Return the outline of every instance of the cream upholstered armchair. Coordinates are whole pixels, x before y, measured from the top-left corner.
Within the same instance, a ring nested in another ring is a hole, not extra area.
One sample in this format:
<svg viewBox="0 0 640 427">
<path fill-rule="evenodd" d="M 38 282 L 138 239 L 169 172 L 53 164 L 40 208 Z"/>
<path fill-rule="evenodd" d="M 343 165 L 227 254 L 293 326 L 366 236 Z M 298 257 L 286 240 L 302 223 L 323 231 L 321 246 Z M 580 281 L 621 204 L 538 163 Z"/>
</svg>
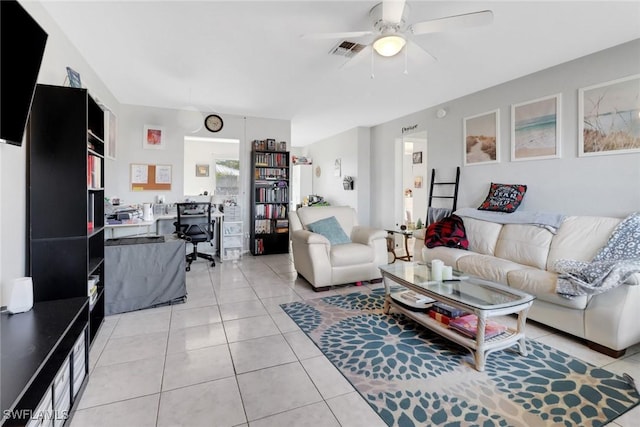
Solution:
<svg viewBox="0 0 640 427">
<path fill-rule="evenodd" d="M 291 240 L 295 267 L 299 275 L 309 281 L 316 291 L 326 290 L 333 285 L 364 281 L 381 281 L 381 276 L 378 266 L 387 263 L 386 232 L 382 230 L 359 226 L 355 210 L 347 206 L 321 206 L 317 207 L 303 207 L 290 213 Z"/>
</svg>

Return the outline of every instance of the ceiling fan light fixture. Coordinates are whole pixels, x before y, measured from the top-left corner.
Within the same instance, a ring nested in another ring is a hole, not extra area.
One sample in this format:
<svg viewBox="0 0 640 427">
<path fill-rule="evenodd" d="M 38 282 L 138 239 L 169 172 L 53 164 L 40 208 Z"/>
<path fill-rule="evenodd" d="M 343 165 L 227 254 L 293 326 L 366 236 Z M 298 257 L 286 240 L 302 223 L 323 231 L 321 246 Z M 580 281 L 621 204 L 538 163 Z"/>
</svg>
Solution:
<svg viewBox="0 0 640 427">
<path fill-rule="evenodd" d="M 399 53 L 406 44 L 406 40 L 401 35 L 395 34 L 386 34 L 388 35 L 383 35 L 375 40 L 373 43 L 373 47 L 376 52 L 380 55 L 386 57 L 390 57 L 394 56 Z"/>
</svg>

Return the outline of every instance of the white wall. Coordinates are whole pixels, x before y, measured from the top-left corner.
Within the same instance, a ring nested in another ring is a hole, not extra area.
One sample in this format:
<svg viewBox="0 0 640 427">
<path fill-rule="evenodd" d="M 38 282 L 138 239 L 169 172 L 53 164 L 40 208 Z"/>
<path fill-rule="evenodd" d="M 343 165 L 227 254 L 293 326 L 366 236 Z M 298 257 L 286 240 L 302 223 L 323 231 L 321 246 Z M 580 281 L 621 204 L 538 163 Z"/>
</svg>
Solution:
<svg viewBox="0 0 640 427">
<path fill-rule="evenodd" d="M 417 124 L 415 131 L 426 130 L 428 134 L 427 171 L 436 168 L 440 180 L 455 177 L 455 166 L 463 166 L 463 118 L 495 109 L 500 109 L 501 163 L 462 167 L 458 207 L 476 207 L 484 200 L 491 182 L 527 184 L 529 188 L 520 209 L 563 213 L 569 215 L 596 215 L 622 217 L 640 208 L 640 153 L 586 157 L 578 158 L 578 89 L 584 87 L 640 73 L 640 39 L 631 42 L 548 69 L 373 127 L 371 131 L 371 150 L 372 188 L 377 189 L 371 193 L 372 225 L 383 227 L 394 222 L 393 211 L 384 208 L 395 196 L 393 184 L 381 173 L 374 172 L 389 169 L 389 159 L 394 158 L 394 142 L 402 133 L 402 128 Z M 562 93 L 561 159 L 510 162 L 510 105 L 557 93 Z M 436 119 L 436 110 L 446 108 L 449 114 L 443 119 Z"/>
<path fill-rule="evenodd" d="M 321 196 L 332 205 L 353 207 L 358 212 L 358 221 L 362 224 L 369 224 L 370 214 L 368 199 L 370 192 L 370 137 L 369 128 L 355 128 L 305 147 L 305 155 L 313 159 L 313 190 L 315 194 Z M 344 176 L 352 176 L 355 182 L 354 190 L 346 191 L 343 187 L 343 180 Z M 341 172 L 339 178 L 334 174 L 336 158 L 341 160 Z M 321 175 L 317 177 L 315 171 L 317 167 L 321 167 Z"/>
<path fill-rule="evenodd" d="M 25 260 L 26 242 L 26 147 L 23 141 L 22 148 L 0 143 L 0 288 L 0 306 L 6 299 L 7 286 L 13 278 L 25 276 L 26 272 Z M 20 2 L 25 9 L 43 28 L 49 34 L 37 83 L 63 85 L 66 77 L 66 66 L 70 66 L 80 73 L 83 86 L 89 89 L 90 94 L 97 100 L 107 105 L 118 115 L 119 104 L 107 88 L 38 2 Z M 106 171 L 108 176 L 112 161 L 107 160 Z M 51 206 L 53 214 L 56 206 Z"/>
</svg>

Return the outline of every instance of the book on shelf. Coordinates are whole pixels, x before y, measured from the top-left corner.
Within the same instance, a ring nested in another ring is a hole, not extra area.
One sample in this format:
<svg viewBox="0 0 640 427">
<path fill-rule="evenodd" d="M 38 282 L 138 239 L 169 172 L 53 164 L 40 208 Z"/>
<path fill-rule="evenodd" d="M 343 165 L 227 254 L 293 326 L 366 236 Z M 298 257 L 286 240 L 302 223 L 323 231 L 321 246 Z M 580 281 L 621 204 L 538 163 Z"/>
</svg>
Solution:
<svg viewBox="0 0 640 427">
<path fill-rule="evenodd" d="M 469 314 L 469 313 L 462 309 L 457 308 L 442 302 L 437 302 L 433 304 L 431 309 L 450 318 L 455 318 L 463 316 Z"/>
<path fill-rule="evenodd" d="M 428 314 L 432 318 L 446 325 L 449 325 L 451 318 L 443 314 L 437 312 L 433 310 L 430 310 Z"/>
<path fill-rule="evenodd" d="M 453 319 L 449 323 L 449 327 L 471 338 L 475 338 L 477 333 L 478 319 L 476 315 L 472 314 L 470 314 Z M 506 331 L 507 330 L 506 326 L 487 318 L 485 328 L 485 339 L 490 339 Z"/>
</svg>

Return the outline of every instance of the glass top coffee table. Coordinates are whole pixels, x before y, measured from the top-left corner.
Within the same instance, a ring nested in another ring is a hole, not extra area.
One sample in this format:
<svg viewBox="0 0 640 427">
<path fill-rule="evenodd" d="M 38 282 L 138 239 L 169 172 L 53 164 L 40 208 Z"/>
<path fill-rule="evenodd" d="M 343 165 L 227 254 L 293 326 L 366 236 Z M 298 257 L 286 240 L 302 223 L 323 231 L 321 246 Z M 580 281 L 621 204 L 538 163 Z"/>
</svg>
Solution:
<svg viewBox="0 0 640 427">
<path fill-rule="evenodd" d="M 520 354 L 526 355 L 525 331 L 526 315 L 534 300 L 533 296 L 506 286 L 471 276 L 461 276 L 462 273 L 456 272 L 452 281 L 439 282 L 430 280 L 430 266 L 413 262 L 383 265 L 379 267 L 384 279 L 385 292 L 384 313 L 388 314 L 392 308 L 442 336 L 467 348 L 474 358 L 477 371 L 484 371 L 487 354 L 518 344 Z M 476 315 L 478 324 L 476 336 L 472 338 L 465 336 L 423 312 L 411 310 L 391 298 L 392 285 L 400 285 L 416 293 Z M 489 339 L 485 339 L 485 326 L 489 318 L 510 314 L 518 314 L 516 329 L 508 328 L 502 333 Z"/>
</svg>

